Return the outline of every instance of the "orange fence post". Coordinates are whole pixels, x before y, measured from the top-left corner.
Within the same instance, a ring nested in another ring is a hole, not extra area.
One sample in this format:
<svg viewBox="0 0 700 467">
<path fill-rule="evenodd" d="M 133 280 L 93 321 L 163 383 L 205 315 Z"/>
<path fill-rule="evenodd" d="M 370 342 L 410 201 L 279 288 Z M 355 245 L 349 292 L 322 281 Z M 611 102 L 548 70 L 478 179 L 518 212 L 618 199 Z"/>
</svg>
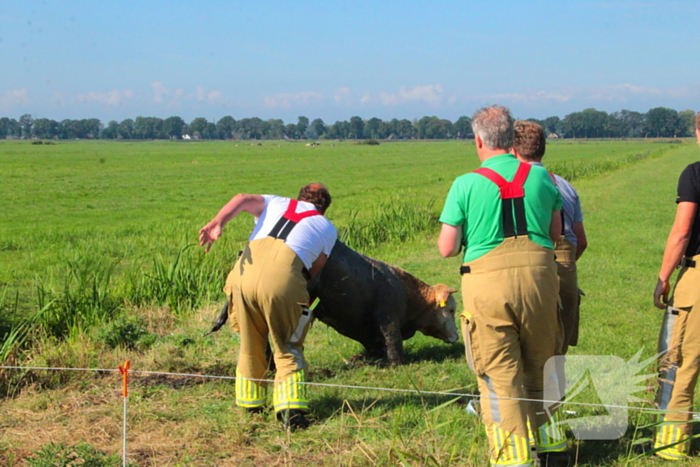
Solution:
<svg viewBox="0 0 700 467">
<path fill-rule="evenodd" d="M 128 397 L 128 372 L 130 368 L 130 363 L 127 359 L 127 361 L 125 361 L 123 366 L 118 367 L 120 372 L 123 376 L 123 397 Z"/>
<path fill-rule="evenodd" d="M 127 467 L 127 411 L 128 389 L 128 374 L 130 367 L 130 361 L 125 361 L 123 366 L 119 366 L 118 368 L 123 377 L 123 389 L 122 393 L 123 397 L 123 467 Z"/>
</svg>

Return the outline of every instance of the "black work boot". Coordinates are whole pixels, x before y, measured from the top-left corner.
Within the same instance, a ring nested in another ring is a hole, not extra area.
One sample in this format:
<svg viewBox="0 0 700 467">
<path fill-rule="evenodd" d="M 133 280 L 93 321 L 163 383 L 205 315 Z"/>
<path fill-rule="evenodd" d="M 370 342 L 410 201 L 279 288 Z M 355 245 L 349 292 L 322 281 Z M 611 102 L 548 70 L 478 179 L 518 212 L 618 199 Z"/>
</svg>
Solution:
<svg viewBox="0 0 700 467">
<path fill-rule="evenodd" d="M 265 408 L 266 407 L 261 406 L 259 407 L 247 407 L 245 408 L 246 412 L 250 413 L 251 414 L 260 414 L 264 412 Z"/>
<path fill-rule="evenodd" d="M 310 422 L 305 418 L 305 412 L 301 410 L 297 409 L 290 409 L 288 410 L 284 410 L 277 413 L 277 418 L 281 421 L 284 428 L 293 431 L 299 429 L 306 429 L 310 426 Z"/>
<path fill-rule="evenodd" d="M 570 464 L 570 458 L 567 452 L 545 452 L 538 454 L 539 463 L 540 467 L 568 467 Z"/>
</svg>

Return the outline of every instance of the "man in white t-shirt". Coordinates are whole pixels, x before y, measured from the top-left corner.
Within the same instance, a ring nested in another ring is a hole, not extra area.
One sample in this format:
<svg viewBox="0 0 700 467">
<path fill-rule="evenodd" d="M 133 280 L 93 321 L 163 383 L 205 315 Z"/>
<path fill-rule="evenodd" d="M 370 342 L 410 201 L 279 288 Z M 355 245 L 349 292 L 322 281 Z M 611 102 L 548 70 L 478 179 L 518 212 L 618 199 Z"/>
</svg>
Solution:
<svg viewBox="0 0 700 467">
<path fill-rule="evenodd" d="M 311 318 L 308 307 L 309 297 L 306 287 L 306 282 L 323 267 L 337 238 L 336 229 L 323 215 L 331 202 L 331 195 L 322 184 L 310 184 L 301 189 L 297 200 L 270 195 L 238 194 L 228 202 L 212 220 L 200 230 L 199 243 L 208 251 L 214 241 L 220 237 L 224 225 L 244 210 L 256 217 L 256 225 L 243 252 L 229 275 L 224 289 L 237 316 L 240 329 L 240 349 L 236 375 L 236 404 L 252 412 L 262 411 L 266 401 L 266 384 L 262 381 L 268 368 L 266 353 L 269 335 L 273 345 L 273 357 L 276 368 L 274 391 L 274 407 L 277 415 L 287 428 L 306 428 L 309 424 L 304 415 L 308 412 L 305 379 L 306 362 L 303 355 L 303 343 Z"/>
</svg>

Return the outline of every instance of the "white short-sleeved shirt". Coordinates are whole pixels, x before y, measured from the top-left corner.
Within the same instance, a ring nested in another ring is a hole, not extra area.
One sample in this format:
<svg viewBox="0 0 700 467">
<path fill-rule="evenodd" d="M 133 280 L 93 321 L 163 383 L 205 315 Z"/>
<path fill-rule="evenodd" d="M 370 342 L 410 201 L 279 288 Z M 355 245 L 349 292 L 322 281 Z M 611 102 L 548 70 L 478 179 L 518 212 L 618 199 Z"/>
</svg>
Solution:
<svg viewBox="0 0 700 467">
<path fill-rule="evenodd" d="M 285 242 L 297 255 L 302 261 L 307 269 L 311 269 L 313 262 L 323 253 L 329 256 L 337 238 L 337 230 L 324 215 L 316 215 L 302 219 L 290 232 Z M 251 241 L 267 237 L 287 209 L 291 200 L 288 198 L 271 195 L 262 195 L 265 201 L 265 207 L 260 217 L 256 219 L 256 225 L 249 239 Z M 317 209 L 314 205 L 300 200 L 296 208 L 299 213 Z"/>
</svg>

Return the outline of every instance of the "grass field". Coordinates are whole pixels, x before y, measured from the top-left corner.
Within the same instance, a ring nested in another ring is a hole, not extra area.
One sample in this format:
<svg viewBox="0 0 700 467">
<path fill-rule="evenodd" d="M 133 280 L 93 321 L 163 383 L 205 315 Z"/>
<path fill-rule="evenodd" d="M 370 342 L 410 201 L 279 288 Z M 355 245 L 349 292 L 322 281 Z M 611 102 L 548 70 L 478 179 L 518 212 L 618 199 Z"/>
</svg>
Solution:
<svg viewBox="0 0 700 467">
<path fill-rule="evenodd" d="M 307 337 L 307 356 L 311 366 L 311 382 L 326 385 L 311 388 L 314 425 L 306 432 L 290 434 L 280 430 L 272 414 L 249 416 L 235 409 L 233 381 L 191 375 L 233 376 L 238 337 L 227 329 L 202 338 L 219 310 L 223 280 L 253 224 L 249 216 L 235 219 L 207 256 L 195 246 L 197 231 L 237 192 L 266 193 L 294 196 L 301 185 L 315 180 L 328 184 L 334 199 L 327 215 L 363 253 L 402 267 L 431 284 L 440 282 L 459 288 L 458 259 L 440 259 L 435 243 L 439 226 L 398 225 L 369 245 L 361 239 L 376 232 L 376 219 L 398 206 L 406 212 L 438 214 L 453 178 L 479 165 L 471 142 L 395 142 L 373 146 L 331 142 L 312 148 L 299 143 L 263 142 L 261 146 L 240 142 L 171 143 L 60 142 L 54 145 L 32 145 L 25 141 L 0 143 L 0 200 L 0 335 L 5 335 L 0 352 L 5 365 L 116 369 L 126 359 L 135 371 L 172 372 L 180 375 L 133 374 L 129 403 L 129 460 L 138 466 L 217 466 L 278 465 L 361 466 L 390 465 L 479 466 L 487 464 L 486 438 L 479 420 L 464 411 L 465 399 L 442 395 L 394 392 L 383 389 L 476 393 L 476 381 L 464 362 L 462 342 L 450 346 L 422 335 L 405 342 L 408 364 L 397 368 L 351 362 L 361 347 L 318 322 Z M 675 208 L 675 187 L 680 170 L 700 156 L 697 146 L 688 142 L 624 141 L 566 141 L 550 143 L 544 163 L 574 180 L 582 200 L 590 248 L 580 262 L 580 282 L 587 295 L 583 303 L 580 345 L 569 352 L 574 355 L 615 355 L 627 360 L 643 348 L 642 359 L 654 356 L 661 313 L 652 306 L 651 295 Z M 119 373 L 0 370 L 0 465 L 25 466 L 51 443 L 77 444 L 81 441 L 108 453 L 121 454 L 122 402 Z M 632 410 L 627 434 L 619 441 L 569 441 L 578 466 L 661 465 L 662 461 L 631 454 L 633 441 L 648 436 L 651 416 Z M 601 409 L 577 408 L 580 414 L 599 414 Z M 653 390 L 636 396 L 652 401 Z"/>
</svg>

